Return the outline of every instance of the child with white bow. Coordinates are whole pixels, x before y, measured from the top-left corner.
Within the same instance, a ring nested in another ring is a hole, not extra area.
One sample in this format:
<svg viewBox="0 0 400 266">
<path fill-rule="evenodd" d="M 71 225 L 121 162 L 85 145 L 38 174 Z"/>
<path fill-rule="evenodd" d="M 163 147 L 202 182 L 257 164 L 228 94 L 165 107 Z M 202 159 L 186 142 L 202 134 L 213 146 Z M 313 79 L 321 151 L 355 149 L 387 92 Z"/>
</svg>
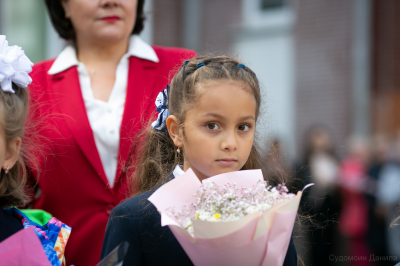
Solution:
<svg viewBox="0 0 400 266">
<path fill-rule="evenodd" d="M 25 192 L 25 185 L 27 177 L 27 170 L 25 166 L 27 162 L 26 149 L 26 138 L 24 132 L 25 121 L 27 116 L 29 97 L 26 89 L 32 81 L 28 74 L 32 69 L 33 64 L 25 54 L 21 47 L 15 46 L 9 46 L 5 36 L 0 34 L 0 164 L 1 168 L 0 179 L 0 243 L 12 236 L 19 231 L 29 227 L 33 228 L 43 247 L 45 254 L 52 265 L 62 265 L 64 256 L 64 252 L 67 241 L 70 234 L 71 228 L 59 221 L 54 217 L 45 222 L 41 223 L 38 219 L 33 219 L 32 212 L 19 210 L 14 206 L 24 206 L 27 202 L 27 196 Z M 18 265 L 18 261 L 13 261 L 14 265 Z M 7 258 L 2 257 L 3 262 Z"/>
</svg>

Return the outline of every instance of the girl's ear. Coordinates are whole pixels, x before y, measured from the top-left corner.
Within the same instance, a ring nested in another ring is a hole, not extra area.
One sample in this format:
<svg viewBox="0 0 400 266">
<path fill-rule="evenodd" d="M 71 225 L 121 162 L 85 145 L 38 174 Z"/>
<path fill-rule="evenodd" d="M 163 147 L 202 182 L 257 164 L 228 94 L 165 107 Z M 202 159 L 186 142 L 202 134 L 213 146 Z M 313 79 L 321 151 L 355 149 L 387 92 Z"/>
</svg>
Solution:
<svg viewBox="0 0 400 266">
<path fill-rule="evenodd" d="M 10 169 L 14 166 L 18 159 L 19 154 L 21 146 L 21 139 L 20 137 L 16 137 L 8 143 L 7 151 L 6 151 L 4 163 L 3 163 L 2 167 L 5 171 L 7 168 L 8 167 Z"/>
<path fill-rule="evenodd" d="M 173 115 L 170 115 L 167 119 L 166 123 L 168 131 L 168 132 L 176 147 L 182 147 L 183 145 L 183 139 L 181 130 L 179 126 L 179 121 L 177 117 Z"/>
</svg>

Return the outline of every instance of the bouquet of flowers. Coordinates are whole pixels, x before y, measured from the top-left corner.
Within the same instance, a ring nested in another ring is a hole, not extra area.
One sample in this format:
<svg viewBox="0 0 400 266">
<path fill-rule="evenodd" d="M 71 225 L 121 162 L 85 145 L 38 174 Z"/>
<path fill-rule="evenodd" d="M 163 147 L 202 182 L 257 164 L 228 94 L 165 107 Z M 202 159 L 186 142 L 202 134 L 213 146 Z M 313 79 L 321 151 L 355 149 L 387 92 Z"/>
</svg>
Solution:
<svg viewBox="0 0 400 266">
<path fill-rule="evenodd" d="M 201 182 L 190 168 L 186 173 L 161 186 L 149 199 L 156 207 L 160 213 L 162 226 L 169 226 L 171 230 L 191 260 L 196 265 L 282 265 L 288 248 L 302 192 L 296 195 L 288 193 L 288 189 L 283 185 L 272 187 L 268 186 L 263 178 L 261 170 L 247 170 L 227 173 L 208 178 Z"/>
</svg>

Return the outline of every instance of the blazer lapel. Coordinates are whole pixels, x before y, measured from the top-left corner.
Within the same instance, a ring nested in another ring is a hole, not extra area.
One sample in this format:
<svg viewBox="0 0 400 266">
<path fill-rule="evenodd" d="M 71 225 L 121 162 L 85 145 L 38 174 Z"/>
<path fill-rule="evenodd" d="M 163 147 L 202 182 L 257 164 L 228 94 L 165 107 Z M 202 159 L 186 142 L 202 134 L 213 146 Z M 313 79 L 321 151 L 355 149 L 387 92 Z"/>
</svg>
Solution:
<svg viewBox="0 0 400 266">
<path fill-rule="evenodd" d="M 126 98 L 123 117 L 121 125 L 120 134 L 119 156 L 118 159 L 119 164 L 117 168 L 116 179 L 116 183 L 124 173 L 125 165 L 130 155 L 130 151 L 137 134 L 144 124 L 145 127 L 148 121 L 151 117 L 152 112 L 151 108 L 155 107 L 154 103 L 158 92 L 162 90 L 163 83 L 167 84 L 168 80 L 167 77 L 158 77 L 159 68 L 159 64 L 154 62 L 134 57 L 130 57 L 128 78 Z"/>
<path fill-rule="evenodd" d="M 108 183 L 94 139 L 93 132 L 90 126 L 80 87 L 79 78 L 76 66 L 74 66 L 62 72 L 52 76 L 52 79 L 54 91 L 58 98 L 57 105 L 60 111 L 63 115 L 65 121 L 71 133 L 79 147 L 96 172 L 107 185 Z"/>
</svg>

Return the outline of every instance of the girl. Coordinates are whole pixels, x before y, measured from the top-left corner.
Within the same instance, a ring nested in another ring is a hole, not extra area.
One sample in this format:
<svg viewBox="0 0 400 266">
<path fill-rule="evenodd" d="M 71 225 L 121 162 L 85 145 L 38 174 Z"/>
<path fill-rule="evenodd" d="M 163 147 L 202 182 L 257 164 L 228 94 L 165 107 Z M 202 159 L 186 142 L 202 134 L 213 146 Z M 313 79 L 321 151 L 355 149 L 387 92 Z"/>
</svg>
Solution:
<svg viewBox="0 0 400 266">
<path fill-rule="evenodd" d="M 133 181 L 138 182 L 140 194 L 118 205 L 113 211 L 109 219 L 103 244 L 102 258 L 123 241 L 131 243 L 123 265 L 192 265 L 192 263 L 170 231 L 168 227 L 161 227 L 161 218 L 155 207 L 147 201 L 148 197 L 161 185 L 191 168 L 200 180 L 222 173 L 241 170 L 261 168 L 260 155 L 254 142 L 256 122 L 259 114 L 261 100 L 259 82 L 253 71 L 236 60 L 228 57 L 197 57 L 185 62 L 173 79 L 169 90 L 169 87 L 160 94 L 156 101 L 157 109 L 160 113 L 157 120 L 153 122 L 146 133 L 142 148 L 139 152 Z M 284 265 L 296 265 L 297 257 L 295 248 L 291 240 Z"/>
<path fill-rule="evenodd" d="M 26 90 L 13 83 L 11 88 L 15 92 L 4 91 L 7 87 L 1 82 L 0 91 L 0 163 L 1 167 L 0 186 L 0 242 L 7 238 L 18 231 L 23 228 L 21 221 L 4 210 L 4 208 L 15 206 L 23 206 L 26 202 L 26 196 L 24 192 L 24 188 L 26 177 L 24 165 L 22 158 L 23 150 L 21 151 L 22 138 L 25 119 L 27 111 L 27 104 L 28 98 Z"/>
<path fill-rule="evenodd" d="M 25 163 L 27 160 L 26 150 L 28 142 L 32 142 L 32 139 L 24 137 L 24 127 L 27 114 L 29 97 L 26 88 L 31 82 L 31 78 L 27 75 L 32 69 L 33 64 L 26 56 L 21 48 L 16 46 L 9 47 L 4 35 L 0 35 L 0 167 L 0 242 L 4 240 L 23 228 L 32 227 L 37 235 L 42 244 L 46 255 L 52 265 L 61 265 L 64 257 L 64 251 L 71 229 L 70 227 L 62 223 L 55 218 L 50 219 L 44 223 L 40 223 L 38 219 L 32 220 L 32 211 L 25 213 L 13 206 L 24 206 L 27 202 L 27 196 L 25 193 L 25 186 L 27 174 Z"/>
</svg>

